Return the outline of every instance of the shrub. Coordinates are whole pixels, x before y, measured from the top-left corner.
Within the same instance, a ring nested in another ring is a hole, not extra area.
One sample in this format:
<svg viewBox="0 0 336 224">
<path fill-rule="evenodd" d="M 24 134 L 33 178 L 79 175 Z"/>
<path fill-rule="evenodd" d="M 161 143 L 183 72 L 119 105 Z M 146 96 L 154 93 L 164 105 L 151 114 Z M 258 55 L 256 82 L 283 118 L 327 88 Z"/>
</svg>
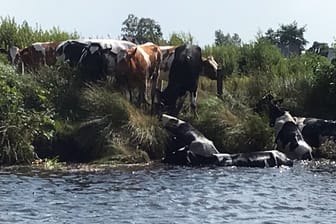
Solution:
<svg viewBox="0 0 336 224">
<path fill-rule="evenodd" d="M 0 102 L 0 164 L 29 163 L 36 158 L 34 150 L 33 142 L 36 137 L 41 136 L 50 139 L 54 133 L 53 125 L 54 125 L 52 108 L 49 108 L 46 98 L 46 90 L 37 85 L 29 76 L 20 76 L 9 66 L 0 63 L 0 92 L 1 90 Z"/>
</svg>

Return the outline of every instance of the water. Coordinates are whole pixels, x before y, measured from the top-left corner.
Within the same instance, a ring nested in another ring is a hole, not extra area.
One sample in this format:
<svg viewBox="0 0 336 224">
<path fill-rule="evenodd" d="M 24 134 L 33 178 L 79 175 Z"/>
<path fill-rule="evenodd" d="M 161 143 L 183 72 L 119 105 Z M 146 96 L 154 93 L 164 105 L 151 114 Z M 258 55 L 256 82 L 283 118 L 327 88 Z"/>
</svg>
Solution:
<svg viewBox="0 0 336 224">
<path fill-rule="evenodd" d="M 122 168 L 109 168 L 101 170 L 85 170 L 70 169 L 63 171 L 49 171 L 33 168 L 0 168 L 0 223 L 151 223 L 181 223 L 185 224 L 192 223 L 336 223 L 336 163 L 328 162 L 312 162 L 308 164 L 297 163 L 291 168 L 236 168 L 232 167 L 198 168 L 164 166 L 160 164 L 147 166 Z"/>
</svg>

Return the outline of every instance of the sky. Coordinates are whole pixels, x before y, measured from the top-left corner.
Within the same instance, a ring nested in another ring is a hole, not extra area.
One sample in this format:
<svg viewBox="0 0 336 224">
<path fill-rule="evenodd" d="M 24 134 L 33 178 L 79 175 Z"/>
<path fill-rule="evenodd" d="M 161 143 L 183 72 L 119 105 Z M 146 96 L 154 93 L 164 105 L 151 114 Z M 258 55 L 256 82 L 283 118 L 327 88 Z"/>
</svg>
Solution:
<svg viewBox="0 0 336 224">
<path fill-rule="evenodd" d="M 296 20 L 299 27 L 307 26 L 304 36 L 309 42 L 306 47 L 312 46 L 313 41 L 325 42 L 330 44 L 335 42 L 336 32 L 335 26 L 336 18 L 336 0 L 330 0 L 228 0 L 171 0 L 167 1 L 153 0 L 80 0 L 0 0 L 0 16 L 4 17 L 8 16 L 13 17 L 19 25 L 25 20 L 32 26 L 38 24 L 44 29 L 49 29 L 55 26 L 67 32 L 77 31 L 82 38 L 113 38 L 118 39 L 121 35 L 122 22 L 126 19 L 129 14 L 133 14 L 139 18 L 150 18 L 154 20 L 160 25 L 164 38 L 168 39 L 173 32 L 181 32 L 190 33 L 201 46 L 214 44 L 215 30 L 222 30 L 224 34 L 238 33 L 245 44 L 255 40 L 258 32 L 264 33 L 270 28 L 277 30 L 281 24 L 289 24 Z"/>
</svg>

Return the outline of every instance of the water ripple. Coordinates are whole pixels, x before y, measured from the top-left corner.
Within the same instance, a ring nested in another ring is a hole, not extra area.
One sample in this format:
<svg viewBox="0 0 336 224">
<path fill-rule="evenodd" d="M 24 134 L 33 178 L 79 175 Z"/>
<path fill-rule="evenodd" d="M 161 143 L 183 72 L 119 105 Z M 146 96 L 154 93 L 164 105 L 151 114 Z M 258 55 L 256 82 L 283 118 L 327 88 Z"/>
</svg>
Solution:
<svg viewBox="0 0 336 224">
<path fill-rule="evenodd" d="M 159 165 L 152 166 L 105 169 L 98 172 L 79 172 L 75 170 L 56 172 L 27 168 L 0 169 L 0 195 L 1 199 L 0 223 L 150 223 L 271 223 L 332 223 L 336 215 L 336 174 L 336 163 L 329 161 L 314 161 L 309 163 L 296 163 L 292 169 L 286 167 L 265 169 L 255 168 L 241 168 L 231 167 L 205 168 L 175 167 Z"/>
</svg>

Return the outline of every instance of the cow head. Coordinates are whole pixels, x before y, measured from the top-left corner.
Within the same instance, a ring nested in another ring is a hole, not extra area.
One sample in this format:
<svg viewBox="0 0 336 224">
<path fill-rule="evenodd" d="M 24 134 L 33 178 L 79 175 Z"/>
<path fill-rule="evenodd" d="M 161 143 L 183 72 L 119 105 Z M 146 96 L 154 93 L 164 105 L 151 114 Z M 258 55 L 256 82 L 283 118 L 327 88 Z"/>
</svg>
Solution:
<svg viewBox="0 0 336 224">
<path fill-rule="evenodd" d="M 136 54 L 137 50 L 136 46 L 135 48 L 131 48 L 127 50 L 126 49 L 122 49 L 118 52 L 117 57 L 117 61 L 118 65 L 121 61 L 126 60 L 124 61 L 129 61 L 131 57 L 132 57 Z"/>
<path fill-rule="evenodd" d="M 215 60 L 213 56 L 209 56 L 206 58 L 202 57 L 202 65 L 203 69 L 202 74 L 212 80 L 217 80 L 217 76 L 218 64 Z"/>
<path fill-rule="evenodd" d="M 269 116 L 269 125 L 272 127 L 274 127 L 276 119 L 284 114 L 284 110 L 282 110 L 279 106 L 283 101 L 283 99 L 274 100 L 274 98 L 270 93 L 262 97 L 262 98 L 257 104 L 255 110 L 258 113 L 262 113 L 260 112 L 264 111 L 268 112 Z"/>
<path fill-rule="evenodd" d="M 174 130 L 178 128 L 181 125 L 185 123 L 185 121 L 183 121 L 173 116 L 166 114 L 162 114 L 161 119 L 161 121 L 164 127 L 170 130 Z"/>
</svg>

